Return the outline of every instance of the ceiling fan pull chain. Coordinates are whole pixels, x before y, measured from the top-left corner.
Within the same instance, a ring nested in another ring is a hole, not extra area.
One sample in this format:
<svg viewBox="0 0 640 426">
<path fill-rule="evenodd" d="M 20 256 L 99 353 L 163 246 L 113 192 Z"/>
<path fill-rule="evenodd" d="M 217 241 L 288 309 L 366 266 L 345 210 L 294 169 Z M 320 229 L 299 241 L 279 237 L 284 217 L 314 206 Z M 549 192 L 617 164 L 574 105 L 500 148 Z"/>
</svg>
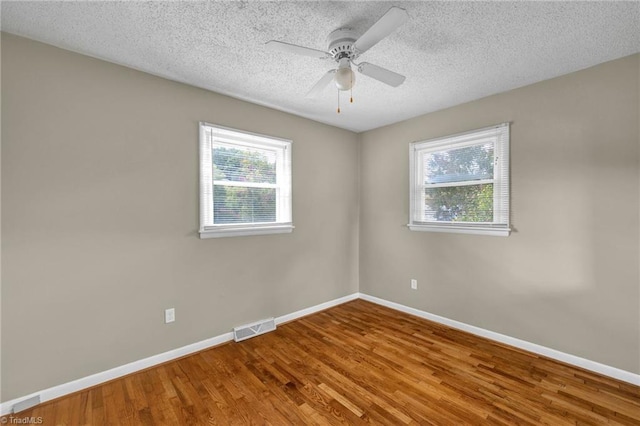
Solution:
<svg viewBox="0 0 640 426">
<path fill-rule="evenodd" d="M 338 96 L 338 104 L 337 113 L 339 114 L 341 112 L 340 107 L 340 91 L 338 88 L 337 92 Z"/>
</svg>

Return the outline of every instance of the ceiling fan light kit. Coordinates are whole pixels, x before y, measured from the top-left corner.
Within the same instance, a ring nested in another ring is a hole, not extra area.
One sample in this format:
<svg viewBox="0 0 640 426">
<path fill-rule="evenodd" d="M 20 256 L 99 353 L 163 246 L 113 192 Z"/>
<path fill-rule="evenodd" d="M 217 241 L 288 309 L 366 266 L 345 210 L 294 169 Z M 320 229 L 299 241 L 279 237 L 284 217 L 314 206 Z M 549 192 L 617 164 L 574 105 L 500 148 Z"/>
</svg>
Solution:
<svg viewBox="0 0 640 426">
<path fill-rule="evenodd" d="M 408 20 L 408 15 L 405 9 L 393 7 L 357 39 L 352 28 L 340 28 L 330 33 L 327 38 L 328 50 L 324 51 L 313 49 L 284 42 L 272 40 L 266 43 L 267 47 L 280 52 L 290 53 L 322 59 L 333 59 L 338 65 L 337 69 L 330 70 L 311 88 L 306 97 L 318 97 L 333 80 L 338 90 L 338 113 L 340 113 L 339 102 L 339 91 L 352 90 L 356 80 L 351 64 L 355 66 L 358 72 L 393 87 L 397 87 L 404 82 L 405 76 L 369 63 L 356 63 L 355 61 L 358 57 L 394 31 Z"/>
<path fill-rule="evenodd" d="M 336 87 L 337 85 L 338 90 L 344 91 L 352 89 L 352 88 L 355 83 L 355 75 L 351 68 L 350 61 L 346 58 L 340 59 L 339 66 L 334 76 Z"/>
</svg>

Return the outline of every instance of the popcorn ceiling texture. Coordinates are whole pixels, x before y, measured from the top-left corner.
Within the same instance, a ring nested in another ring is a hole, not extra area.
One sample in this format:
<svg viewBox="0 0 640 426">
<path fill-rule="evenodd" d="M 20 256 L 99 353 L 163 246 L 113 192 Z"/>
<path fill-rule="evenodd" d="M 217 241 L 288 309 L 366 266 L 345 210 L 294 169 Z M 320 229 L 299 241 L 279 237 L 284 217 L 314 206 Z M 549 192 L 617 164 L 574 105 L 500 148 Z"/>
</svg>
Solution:
<svg viewBox="0 0 640 426">
<path fill-rule="evenodd" d="M 2 6 L 2 30 L 178 81 L 274 108 L 357 132 L 368 130 L 423 114 L 568 73 L 640 51 L 640 2 L 258 2 L 3 2 Z M 360 35 L 392 6 L 406 8 L 410 21 L 360 57 L 359 61 L 371 62 L 408 76 L 403 86 L 392 88 L 359 74 L 353 92 L 354 104 L 349 105 L 346 93 L 342 97 L 342 114 L 336 114 L 337 90 L 330 85 L 318 99 L 306 99 L 305 94 L 326 71 L 336 66 L 334 62 L 267 51 L 263 43 L 273 39 L 326 51 L 326 36 L 336 28 L 350 26 Z M 201 117 L 207 120 L 215 121 L 215 117 Z"/>
</svg>

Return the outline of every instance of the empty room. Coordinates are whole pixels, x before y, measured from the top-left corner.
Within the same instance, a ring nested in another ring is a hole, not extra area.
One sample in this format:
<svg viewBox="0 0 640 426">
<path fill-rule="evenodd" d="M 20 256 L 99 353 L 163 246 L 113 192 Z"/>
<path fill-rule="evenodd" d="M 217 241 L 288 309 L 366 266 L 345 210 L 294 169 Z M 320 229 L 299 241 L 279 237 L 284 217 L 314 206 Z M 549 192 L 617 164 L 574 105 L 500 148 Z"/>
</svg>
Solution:
<svg viewBox="0 0 640 426">
<path fill-rule="evenodd" d="M 4 1 L 0 2 L 1 34 L 0 423 L 8 424 L 83 425 L 478 425 L 640 425 L 640 2 L 313 1 Z"/>
</svg>

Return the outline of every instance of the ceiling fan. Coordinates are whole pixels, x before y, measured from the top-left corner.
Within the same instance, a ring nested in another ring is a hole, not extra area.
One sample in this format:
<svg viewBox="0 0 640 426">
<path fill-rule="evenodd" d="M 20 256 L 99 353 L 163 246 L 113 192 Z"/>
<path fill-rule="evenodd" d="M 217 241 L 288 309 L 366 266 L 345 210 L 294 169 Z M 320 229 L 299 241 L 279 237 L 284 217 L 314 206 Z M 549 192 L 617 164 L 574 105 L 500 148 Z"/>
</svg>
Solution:
<svg viewBox="0 0 640 426">
<path fill-rule="evenodd" d="M 330 33 L 327 38 L 328 44 L 328 50 L 324 51 L 273 40 L 267 42 L 266 46 L 271 49 L 286 53 L 290 53 L 322 59 L 332 59 L 338 64 L 337 68 L 328 71 L 311 89 L 307 94 L 307 97 L 317 97 L 332 80 L 339 91 L 351 90 L 355 82 L 355 75 L 352 69 L 353 64 L 358 72 L 393 87 L 401 85 L 405 81 L 405 76 L 368 62 L 356 63 L 356 59 L 407 21 L 409 17 L 405 9 L 393 7 L 357 39 L 352 28 L 340 28 Z"/>
</svg>

